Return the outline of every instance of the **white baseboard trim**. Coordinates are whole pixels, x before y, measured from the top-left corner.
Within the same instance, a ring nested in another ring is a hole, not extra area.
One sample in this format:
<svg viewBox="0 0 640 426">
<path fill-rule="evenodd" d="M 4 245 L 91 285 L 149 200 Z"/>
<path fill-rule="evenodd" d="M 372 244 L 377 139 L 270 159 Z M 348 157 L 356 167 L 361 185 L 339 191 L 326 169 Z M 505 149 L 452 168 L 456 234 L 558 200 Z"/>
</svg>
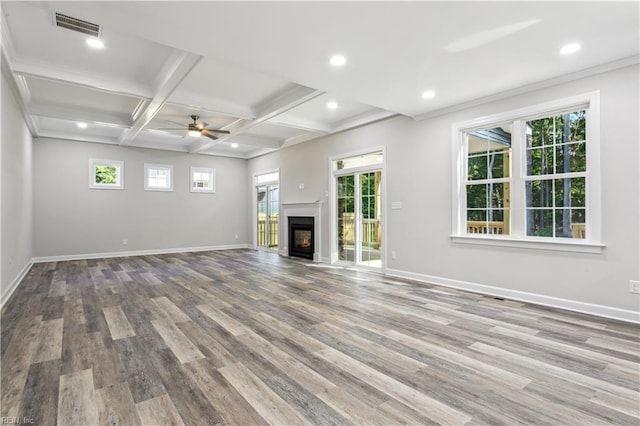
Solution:
<svg viewBox="0 0 640 426">
<path fill-rule="evenodd" d="M 26 264 L 20 272 L 11 283 L 9 287 L 0 295 L 0 309 L 4 306 L 18 286 L 18 285 L 26 276 L 30 270 L 34 263 L 33 259 Z"/>
<path fill-rule="evenodd" d="M 182 248 L 159 249 L 132 251 L 95 253 L 68 255 L 37 257 L 33 258 L 33 263 L 41 263 L 62 261 L 81 260 L 107 258 L 153 255 L 183 253 L 224 250 L 241 249 L 246 249 L 251 248 L 249 244 L 234 244 L 232 245 L 211 246 Z"/>
<path fill-rule="evenodd" d="M 613 319 L 640 324 L 640 312 L 601 305 L 593 304 L 531 293 L 491 286 L 416 273 L 393 269 L 387 269 L 385 273 L 390 276 L 405 278 L 421 282 L 427 283 L 493 296 L 551 307 Z"/>
</svg>

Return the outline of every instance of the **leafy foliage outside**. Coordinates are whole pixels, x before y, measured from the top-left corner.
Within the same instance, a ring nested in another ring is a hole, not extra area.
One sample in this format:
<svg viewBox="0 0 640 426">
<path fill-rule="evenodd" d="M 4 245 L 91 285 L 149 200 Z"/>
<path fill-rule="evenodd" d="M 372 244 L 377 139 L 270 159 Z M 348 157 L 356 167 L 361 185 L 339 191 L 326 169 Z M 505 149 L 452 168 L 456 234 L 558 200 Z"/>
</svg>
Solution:
<svg viewBox="0 0 640 426">
<path fill-rule="evenodd" d="M 377 199 L 376 189 L 375 172 L 369 172 L 360 174 L 361 206 L 363 219 L 376 219 L 376 197 Z M 341 213 L 355 213 L 355 177 L 352 175 L 338 177 L 337 181 L 338 197 L 338 209 L 339 217 Z"/>
<path fill-rule="evenodd" d="M 346 260 L 345 247 L 355 245 L 356 189 L 356 175 L 337 176 L 337 210 L 338 232 L 338 251 L 340 260 Z M 378 248 L 380 243 L 380 225 L 377 221 L 377 210 L 380 199 L 380 191 L 376 187 L 379 183 L 380 172 L 366 172 L 359 174 L 360 196 L 360 206 L 363 222 L 360 229 L 363 247 Z"/>
<path fill-rule="evenodd" d="M 573 224 L 585 224 L 586 184 L 586 111 L 578 111 L 526 121 L 526 178 L 525 185 L 526 207 L 526 234 L 531 236 L 564 237 L 569 238 L 582 237 L 573 235 Z M 509 183 L 502 178 L 508 178 L 510 169 L 509 158 L 511 147 L 511 135 L 501 128 L 492 128 L 469 133 L 469 152 L 467 160 L 467 220 L 471 222 L 499 222 L 508 220 L 509 200 Z M 563 174 L 573 174 L 569 177 L 562 177 Z"/>
<path fill-rule="evenodd" d="M 95 165 L 95 183 L 100 184 L 117 184 L 117 167 L 113 166 Z"/>
<path fill-rule="evenodd" d="M 586 111 L 578 111 L 527 121 L 526 169 L 527 175 L 535 178 L 525 183 L 527 215 L 527 235 L 537 236 L 573 238 L 572 224 L 585 224 L 586 182 L 583 176 L 563 178 L 556 175 L 586 172 Z"/>
</svg>

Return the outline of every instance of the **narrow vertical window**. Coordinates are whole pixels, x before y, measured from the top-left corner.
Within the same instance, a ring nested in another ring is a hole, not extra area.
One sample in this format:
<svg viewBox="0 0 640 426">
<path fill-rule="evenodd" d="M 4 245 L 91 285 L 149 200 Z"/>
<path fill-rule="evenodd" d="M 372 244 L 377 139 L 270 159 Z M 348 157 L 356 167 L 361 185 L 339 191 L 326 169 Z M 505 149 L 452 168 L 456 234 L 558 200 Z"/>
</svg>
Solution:
<svg viewBox="0 0 640 426">
<path fill-rule="evenodd" d="M 470 131 L 465 134 L 467 143 L 466 198 L 466 225 L 467 233 L 476 234 L 503 234 L 508 235 L 510 231 L 510 210 L 511 142 L 511 125 Z"/>
<path fill-rule="evenodd" d="M 526 179 L 525 183 L 526 205 L 526 235 L 559 238 L 586 238 L 586 175 L 587 169 L 586 152 L 587 148 L 586 131 L 586 111 L 581 110 L 534 119 L 526 122 Z"/>
</svg>

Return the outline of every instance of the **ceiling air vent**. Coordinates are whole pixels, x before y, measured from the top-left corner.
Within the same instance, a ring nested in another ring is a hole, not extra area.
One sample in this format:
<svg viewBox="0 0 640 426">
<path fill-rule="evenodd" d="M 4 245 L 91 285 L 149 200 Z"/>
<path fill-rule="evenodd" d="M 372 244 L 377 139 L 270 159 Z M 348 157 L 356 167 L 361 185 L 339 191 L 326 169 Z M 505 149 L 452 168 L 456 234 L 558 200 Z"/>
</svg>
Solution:
<svg viewBox="0 0 640 426">
<path fill-rule="evenodd" d="M 100 37 L 100 27 L 99 25 L 75 18 L 62 14 L 55 12 L 55 24 L 56 26 L 64 28 L 78 32 L 96 37 Z"/>
</svg>

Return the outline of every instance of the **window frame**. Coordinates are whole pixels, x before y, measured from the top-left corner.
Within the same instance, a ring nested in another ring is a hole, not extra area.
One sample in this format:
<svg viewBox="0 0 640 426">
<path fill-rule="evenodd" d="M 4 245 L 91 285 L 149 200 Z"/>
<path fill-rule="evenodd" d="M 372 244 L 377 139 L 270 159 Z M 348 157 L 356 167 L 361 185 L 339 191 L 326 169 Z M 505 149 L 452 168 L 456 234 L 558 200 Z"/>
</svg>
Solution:
<svg viewBox="0 0 640 426">
<path fill-rule="evenodd" d="M 512 176 L 513 172 L 512 160 L 513 156 L 512 148 L 513 140 L 505 154 L 508 154 L 509 164 L 508 176 L 495 177 L 469 180 L 468 175 L 469 168 L 468 165 L 469 154 L 468 150 L 469 146 L 468 136 L 473 130 L 463 130 L 461 135 L 464 152 L 463 159 L 465 168 L 462 172 L 464 200 L 464 219 L 465 225 L 462 229 L 467 229 L 469 208 L 467 204 L 467 188 L 472 185 L 475 186 L 497 184 L 511 188 L 513 184 Z M 508 195 L 509 201 L 509 205 L 505 206 L 500 209 L 493 209 L 502 211 L 503 218 L 506 216 L 510 218 L 511 214 L 511 194 L 509 191 Z M 509 122 L 503 123 L 495 123 L 487 127 L 495 128 L 513 124 Z M 488 159 L 489 151 L 486 151 L 483 155 Z M 472 208 L 477 211 L 483 210 L 487 211 L 489 209 Z M 493 196 L 493 194 L 488 194 L 487 198 Z M 510 232 L 510 225 L 506 227 Z M 482 130 L 488 130 L 483 127 Z M 474 130 L 481 130 L 479 128 Z M 490 222 L 484 221 L 488 224 Z"/>
<path fill-rule="evenodd" d="M 144 163 L 144 191 L 155 191 L 168 192 L 173 191 L 173 187 L 174 171 L 173 165 L 160 164 Z M 150 186 L 149 183 L 149 173 L 151 169 L 164 170 L 169 170 L 169 179 L 168 186 L 164 187 Z"/>
<path fill-rule="evenodd" d="M 453 124 L 452 129 L 452 202 L 451 210 L 452 232 L 450 237 L 454 242 L 485 245 L 594 253 L 599 253 L 605 245 L 602 238 L 601 219 L 600 129 L 600 96 L 599 91 L 560 99 L 531 106 Z M 526 150 L 525 127 L 526 121 L 567 112 L 573 110 L 586 110 L 587 169 L 585 176 L 585 213 L 586 239 L 527 236 L 525 227 L 526 221 L 526 198 L 524 181 L 531 180 L 526 171 Z M 512 124 L 511 159 L 511 191 L 510 198 L 511 220 L 509 235 L 479 234 L 468 234 L 466 230 L 466 191 L 467 153 L 466 134 L 472 131 L 500 126 L 508 122 Z"/>
<path fill-rule="evenodd" d="M 190 169 L 190 192 L 195 193 L 216 193 L 216 168 L 201 167 L 193 166 Z M 194 187 L 194 173 L 209 173 L 211 178 L 211 188 L 198 188 Z"/>
<path fill-rule="evenodd" d="M 91 158 L 89 161 L 89 189 L 96 189 L 119 190 L 124 190 L 124 161 L 114 160 L 97 159 Z M 116 182 L 113 184 L 108 184 L 96 182 L 96 167 L 101 166 L 116 167 Z"/>
</svg>

